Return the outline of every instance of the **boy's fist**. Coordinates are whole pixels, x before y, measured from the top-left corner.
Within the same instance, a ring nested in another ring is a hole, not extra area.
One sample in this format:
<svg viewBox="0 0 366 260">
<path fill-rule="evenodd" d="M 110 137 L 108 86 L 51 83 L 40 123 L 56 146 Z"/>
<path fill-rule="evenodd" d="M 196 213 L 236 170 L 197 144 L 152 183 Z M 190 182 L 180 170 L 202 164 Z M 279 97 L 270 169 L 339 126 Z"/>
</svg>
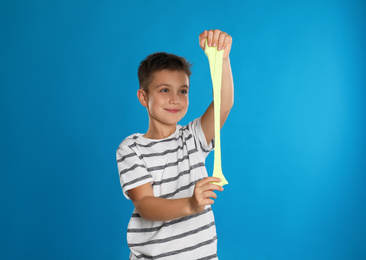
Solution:
<svg viewBox="0 0 366 260">
<path fill-rule="evenodd" d="M 223 58 L 228 58 L 230 53 L 232 42 L 232 37 L 226 33 L 219 30 L 210 30 L 208 31 L 206 30 L 200 34 L 199 37 L 199 42 L 200 46 L 204 51 L 205 47 L 205 42 L 207 38 L 207 40 L 208 46 L 212 46 L 217 47 L 218 50 L 224 50 Z"/>
<path fill-rule="evenodd" d="M 216 184 L 212 184 L 212 182 L 218 182 L 222 181 L 218 178 L 214 177 L 206 177 L 196 183 L 194 191 L 193 196 L 189 199 L 191 212 L 192 214 L 196 214 L 201 213 L 204 209 L 206 205 L 210 205 L 214 203 L 213 199 L 217 199 L 217 195 L 213 192 L 214 190 L 223 191 L 222 187 Z"/>
</svg>

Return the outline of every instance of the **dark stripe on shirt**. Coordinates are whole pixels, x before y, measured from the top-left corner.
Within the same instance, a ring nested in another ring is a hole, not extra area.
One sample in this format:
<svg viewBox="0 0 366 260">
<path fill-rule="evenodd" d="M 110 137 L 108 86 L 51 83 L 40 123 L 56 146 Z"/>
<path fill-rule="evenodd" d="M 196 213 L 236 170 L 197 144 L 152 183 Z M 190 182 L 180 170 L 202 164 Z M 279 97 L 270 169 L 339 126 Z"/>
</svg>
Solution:
<svg viewBox="0 0 366 260">
<path fill-rule="evenodd" d="M 152 143 L 144 144 L 136 143 L 136 142 L 129 146 L 131 148 L 138 146 L 136 147 L 151 147 L 155 145 L 156 144 L 160 144 L 165 142 L 176 141 L 180 139 L 182 137 L 180 136 L 176 137 L 175 137 L 163 140 L 156 141 L 150 142 Z M 185 138 L 185 140 L 188 140 L 192 138 L 193 137 L 191 133 L 190 135 Z M 133 139 L 137 139 L 137 136 L 136 138 Z"/>
<path fill-rule="evenodd" d="M 122 187 L 123 188 L 124 188 L 129 185 L 131 185 L 137 182 L 150 178 L 152 178 L 151 175 L 145 175 L 139 178 L 137 178 L 129 182 L 123 184 Z"/>
<path fill-rule="evenodd" d="M 151 172 L 152 171 L 161 170 L 169 167 L 178 165 L 178 163 L 183 161 L 187 159 L 189 159 L 188 155 L 185 156 L 179 159 L 175 162 L 168 163 L 160 166 L 156 166 L 148 168 L 146 169 Z"/>
<path fill-rule="evenodd" d="M 184 190 L 188 189 L 192 186 L 196 184 L 196 182 L 197 182 L 202 179 L 198 179 L 198 180 L 192 182 L 185 186 L 181 186 L 180 188 L 175 191 L 171 193 L 165 194 L 158 197 L 164 198 L 168 198 L 171 197 Z"/>
<path fill-rule="evenodd" d="M 136 164 L 131 167 L 127 169 L 122 170 L 119 174 L 120 174 L 120 176 L 125 173 L 129 171 L 131 171 L 138 167 L 141 167 L 146 169 L 145 165 Z"/>
<path fill-rule="evenodd" d="M 164 169 L 169 167 L 178 165 L 178 163 L 184 161 L 185 159 L 189 159 L 189 157 L 188 156 L 197 152 L 199 151 L 195 148 L 196 149 L 193 149 L 189 151 L 188 150 L 188 155 L 185 156 L 179 159 L 175 162 L 168 163 L 164 165 L 151 167 L 146 169 L 149 171 L 152 171 Z"/>
<path fill-rule="evenodd" d="M 134 152 L 131 153 L 123 156 L 119 159 L 117 159 L 117 163 L 121 162 L 127 158 L 131 157 L 136 155 L 137 156 Z"/>
<path fill-rule="evenodd" d="M 198 260 L 208 260 L 212 259 L 217 258 L 217 254 L 215 254 L 205 257 L 197 259 Z"/>
<path fill-rule="evenodd" d="M 146 157 L 150 157 L 166 155 L 166 154 L 173 153 L 177 152 L 179 150 L 183 150 L 184 146 L 185 148 L 186 143 L 182 143 L 184 144 L 181 146 L 179 146 L 175 149 L 166 150 L 163 152 L 159 153 L 143 154 L 142 154 L 138 157 L 141 159 Z"/>
<path fill-rule="evenodd" d="M 172 241 L 178 239 L 195 234 L 207 229 L 208 229 L 216 224 L 215 223 L 213 220 L 212 222 L 199 228 L 174 236 L 162 239 L 158 239 L 152 240 L 145 242 L 142 243 L 128 244 L 130 248 L 133 247 L 140 246 L 144 246 L 154 244 L 160 244 Z"/>
<path fill-rule="evenodd" d="M 166 154 L 178 152 L 176 151 L 180 150 L 184 150 L 182 149 L 186 146 L 186 142 L 183 142 L 182 146 L 179 146 L 175 149 L 167 150 L 163 152 L 159 153 L 143 154 L 137 156 L 140 160 L 146 157 L 150 157 L 166 155 Z M 117 162 L 120 163 L 126 159 L 126 158 L 131 157 L 134 155 L 136 155 L 136 153 L 133 153 L 126 155 L 119 159 L 117 159 Z M 195 149 L 191 150 L 194 151 L 194 150 Z M 196 148 L 195 150 L 197 150 Z"/>
<path fill-rule="evenodd" d="M 152 184 L 153 186 L 160 185 L 163 183 L 165 183 L 177 180 L 178 179 L 184 175 L 187 174 L 189 174 L 191 170 L 201 167 L 203 167 L 206 165 L 203 163 L 199 163 L 195 165 L 192 165 L 189 170 L 187 170 L 180 172 L 177 176 L 170 178 L 164 179 L 160 181 L 157 181 Z"/>
<path fill-rule="evenodd" d="M 190 171 L 199 167 L 203 167 L 206 165 L 203 163 L 198 163 L 198 164 L 191 166 L 190 169 L 179 173 L 177 176 L 159 181 L 158 182 L 154 182 L 153 185 L 160 185 L 163 183 L 174 181 L 178 179 L 182 176 L 190 173 Z M 124 183 L 122 187 L 123 188 L 128 185 L 135 183 L 143 179 L 145 179 L 151 177 L 150 175 L 146 175 L 142 177 L 141 178 L 135 179 L 127 183 Z M 144 167 L 146 166 L 136 164 L 131 167 L 120 172 L 120 175 L 124 174 L 129 171 L 131 171 L 138 167 L 146 168 Z M 168 164 L 164 168 L 177 165 L 177 164 L 185 159 L 189 159 L 187 158 L 189 157 L 185 156 L 184 157 L 176 162 Z M 152 167 L 147 169 L 147 171 L 151 172 L 152 171 L 162 169 L 159 167 Z"/>
<path fill-rule="evenodd" d="M 119 159 L 117 159 L 117 163 L 121 163 L 123 161 L 127 158 L 131 157 L 135 155 L 140 159 L 141 159 L 145 157 L 149 157 L 165 155 L 169 153 L 174 153 L 178 151 L 178 150 L 182 150 L 186 145 L 187 147 L 186 140 L 188 140 L 191 138 L 186 138 L 184 142 L 183 141 L 182 146 L 179 146 L 175 149 L 167 150 L 163 152 L 159 153 L 143 154 L 137 156 L 137 154 L 133 152 L 133 153 L 128 154 L 124 156 Z M 197 148 L 196 149 L 192 149 L 191 152 L 198 151 Z M 131 148 L 135 145 L 131 145 L 129 147 Z M 193 136 L 191 135 L 190 135 L 191 137 Z"/>
<path fill-rule="evenodd" d="M 133 229 L 134 228 L 127 229 L 127 232 L 130 233 L 135 233 L 148 232 L 152 232 L 157 231 L 165 227 L 166 227 L 183 222 L 197 217 L 205 214 L 208 212 L 212 211 L 211 206 L 200 213 L 198 214 L 188 216 L 174 220 L 167 222 L 166 221 L 163 225 L 151 228 Z"/>
<path fill-rule="evenodd" d="M 176 255 L 182 253 L 195 250 L 196 249 L 213 243 L 217 240 L 217 236 L 216 236 L 211 239 L 200 243 L 194 246 L 189 247 L 179 250 L 169 252 L 154 256 L 145 255 L 143 254 L 136 256 L 138 259 L 142 258 L 153 259 L 153 260 L 168 256 Z"/>
</svg>

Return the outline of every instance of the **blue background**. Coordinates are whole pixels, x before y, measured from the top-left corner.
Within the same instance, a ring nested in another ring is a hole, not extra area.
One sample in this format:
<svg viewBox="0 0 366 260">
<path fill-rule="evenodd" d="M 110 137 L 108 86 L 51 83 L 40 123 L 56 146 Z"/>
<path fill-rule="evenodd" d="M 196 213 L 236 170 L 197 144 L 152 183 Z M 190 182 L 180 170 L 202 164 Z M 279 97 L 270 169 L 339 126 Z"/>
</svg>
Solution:
<svg viewBox="0 0 366 260">
<path fill-rule="evenodd" d="M 184 56 L 194 64 L 191 78 L 190 109 L 181 125 L 203 114 L 212 98 L 212 88 L 207 59 L 198 44 L 198 36 L 203 30 L 219 28 L 234 36 L 231 57 L 235 86 L 235 105 L 222 131 L 222 156 L 224 173 L 230 183 L 219 196 L 214 206 L 219 240 L 218 253 L 221 259 L 366 259 L 366 176 L 366 32 L 366 2 L 362 0 L 252 1 L 15 1 L 0 2 L 0 120 L 0 170 L 0 259 L 128 259 L 129 250 L 126 244 L 126 228 L 133 206 L 122 195 L 114 153 L 120 143 L 128 134 L 147 131 L 147 113 L 135 97 L 138 88 L 137 69 L 139 62 L 152 52 L 165 51 Z M 213 152 L 207 160 L 208 171 L 212 172 Z"/>
</svg>

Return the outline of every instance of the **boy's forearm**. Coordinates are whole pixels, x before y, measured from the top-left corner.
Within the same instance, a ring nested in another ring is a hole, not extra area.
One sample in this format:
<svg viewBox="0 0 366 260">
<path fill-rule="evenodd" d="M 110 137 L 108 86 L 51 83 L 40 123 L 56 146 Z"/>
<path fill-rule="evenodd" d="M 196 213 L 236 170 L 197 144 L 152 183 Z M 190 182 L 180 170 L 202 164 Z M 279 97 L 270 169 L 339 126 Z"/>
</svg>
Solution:
<svg viewBox="0 0 366 260">
<path fill-rule="evenodd" d="M 222 74 L 222 78 L 221 99 L 221 126 L 222 126 L 226 119 L 233 105 L 234 99 L 234 95 L 233 78 L 231 68 L 230 59 L 229 57 L 223 59 Z"/>
<path fill-rule="evenodd" d="M 193 214 L 189 202 L 190 198 L 174 199 L 166 199 L 157 197 L 149 196 L 145 196 L 142 200 L 138 202 L 135 206 L 137 210 L 142 217 L 147 220 L 160 221 L 164 221 L 171 220 L 187 216 Z"/>
</svg>

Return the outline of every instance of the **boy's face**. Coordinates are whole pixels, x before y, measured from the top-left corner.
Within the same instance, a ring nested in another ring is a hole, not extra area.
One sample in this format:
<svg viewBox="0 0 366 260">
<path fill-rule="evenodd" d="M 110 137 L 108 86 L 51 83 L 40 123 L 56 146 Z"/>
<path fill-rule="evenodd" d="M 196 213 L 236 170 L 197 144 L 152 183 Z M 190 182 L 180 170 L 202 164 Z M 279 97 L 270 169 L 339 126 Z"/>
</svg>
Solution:
<svg viewBox="0 0 366 260">
<path fill-rule="evenodd" d="M 138 96 L 141 103 L 143 105 L 147 108 L 149 116 L 150 123 L 156 123 L 164 125 L 176 125 L 185 115 L 187 111 L 189 102 L 188 96 L 189 86 L 189 79 L 187 75 L 184 71 L 175 71 L 163 70 L 154 73 L 152 82 L 148 85 L 148 93 L 142 90 L 138 90 Z"/>
</svg>

